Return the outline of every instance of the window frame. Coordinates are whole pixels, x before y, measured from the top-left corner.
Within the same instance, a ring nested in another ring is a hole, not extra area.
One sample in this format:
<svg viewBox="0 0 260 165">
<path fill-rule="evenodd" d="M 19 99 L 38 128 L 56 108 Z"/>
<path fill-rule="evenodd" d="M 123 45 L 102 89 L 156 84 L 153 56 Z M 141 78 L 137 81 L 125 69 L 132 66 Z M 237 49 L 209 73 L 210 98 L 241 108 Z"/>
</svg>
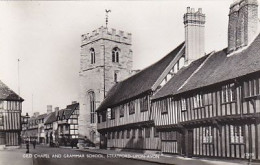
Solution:
<svg viewBox="0 0 260 165">
<path fill-rule="evenodd" d="M 244 135 L 245 137 L 245 132 L 244 128 L 245 129 L 243 125 L 230 125 L 230 144 L 245 144 Z"/>
<path fill-rule="evenodd" d="M 128 103 L 129 109 L 129 115 L 135 114 L 135 101 L 131 101 Z"/>
<path fill-rule="evenodd" d="M 119 63 L 119 57 L 120 49 L 118 47 L 114 47 L 112 50 L 112 62 L 117 63 Z"/>
<path fill-rule="evenodd" d="M 116 115 L 116 109 L 115 108 L 111 108 L 111 116 L 110 120 L 114 120 Z"/>
<path fill-rule="evenodd" d="M 229 84 L 222 86 L 221 95 L 221 101 L 222 103 L 226 103 L 235 102 L 236 100 L 236 88 L 234 83 L 230 83 L 232 84 Z"/>
<path fill-rule="evenodd" d="M 123 117 L 124 117 L 125 107 L 125 105 L 122 105 L 118 108 L 121 108 L 119 110 L 119 114 L 120 118 Z"/>
<path fill-rule="evenodd" d="M 91 64 L 95 64 L 95 49 L 94 48 L 90 48 L 91 62 Z"/>
<path fill-rule="evenodd" d="M 213 128 L 210 126 L 206 127 L 203 127 L 202 130 L 202 143 L 205 144 L 212 144 L 213 142 Z"/>
<path fill-rule="evenodd" d="M 188 107 L 187 109 L 187 99 L 185 98 L 181 98 L 181 111 L 183 112 L 187 111 Z"/>
<path fill-rule="evenodd" d="M 167 114 L 169 110 L 168 100 L 167 99 L 163 99 L 165 100 L 162 100 L 158 103 L 160 103 L 161 110 L 162 109 L 161 113 L 163 114 Z"/>
<path fill-rule="evenodd" d="M 96 123 L 96 119 L 95 118 L 96 114 L 95 109 L 96 111 L 95 98 L 95 92 L 94 91 L 90 91 L 88 92 L 90 107 L 90 122 L 91 124 Z"/>
<path fill-rule="evenodd" d="M 160 134 L 156 127 L 153 127 L 154 132 L 154 136 L 155 138 L 159 137 L 159 133 Z"/>
<path fill-rule="evenodd" d="M 143 112 L 148 111 L 149 107 L 148 98 L 148 96 L 145 96 L 139 99 L 140 101 L 140 111 Z"/>
<path fill-rule="evenodd" d="M 203 96 L 203 94 L 202 93 L 198 93 L 194 95 L 193 96 L 193 108 L 196 109 L 204 107 Z"/>
</svg>

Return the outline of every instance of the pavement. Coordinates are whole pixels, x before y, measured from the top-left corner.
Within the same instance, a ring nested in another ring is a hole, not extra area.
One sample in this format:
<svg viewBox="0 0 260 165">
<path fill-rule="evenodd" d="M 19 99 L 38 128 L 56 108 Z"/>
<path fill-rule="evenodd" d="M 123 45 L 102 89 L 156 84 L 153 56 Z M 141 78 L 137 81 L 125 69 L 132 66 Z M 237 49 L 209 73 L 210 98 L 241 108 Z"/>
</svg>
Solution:
<svg viewBox="0 0 260 165">
<path fill-rule="evenodd" d="M 148 156 L 146 157 L 139 157 L 134 155 L 139 155 L 139 153 L 129 152 L 110 150 L 101 149 L 97 149 L 91 148 L 93 149 L 81 149 L 81 151 L 84 151 L 98 154 L 118 155 L 116 154 L 123 155 L 131 155 L 133 156 L 128 156 L 129 159 L 141 160 L 143 161 L 160 164 L 179 165 L 248 165 L 248 161 L 242 160 L 232 159 L 226 160 L 228 159 L 223 159 L 203 158 L 187 158 L 175 155 L 164 155 L 166 154 L 157 155 L 160 157 L 152 158 Z M 256 162 L 251 162 L 251 165 L 260 165 L 260 163 Z M 148 154 L 141 154 L 144 155 L 150 155 Z"/>
<path fill-rule="evenodd" d="M 25 155 L 26 151 L 25 147 L 21 148 L 9 148 L 1 150 L 0 151 L 0 165 L 29 165 L 33 165 L 33 160 L 30 158 L 25 158 L 26 154 Z"/>
<path fill-rule="evenodd" d="M 183 165 L 247 165 L 249 162 L 241 160 L 233 159 L 235 160 L 200 158 L 186 158 L 179 156 L 173 155 L 149 154 L 145 154 L 126 151 L 120 151 L 99 149 L 93 148 L 83 149 L 79 149 L 68 147 L 52 148 L 48 146 L 37 145 L 35 150 L 30 147 L 30 154 L 25 154 L 26 150 L 24 146 L 18 149 L 10 148 L 8 149 L 0 150 L 0 165 L 5 165 L 9 164 L 14 165 L 69 165 L 73 164 L 80 165 L 104 165 L 102 164 L 111 165 L 131 165 L 135 164 L 142 165 L 154 165 L 158 164 Z M 251 165 L 260 165 L 260 163 L 253 162 Z M 78 156 L 83 155 L 83 158 Z"/>
</svg>

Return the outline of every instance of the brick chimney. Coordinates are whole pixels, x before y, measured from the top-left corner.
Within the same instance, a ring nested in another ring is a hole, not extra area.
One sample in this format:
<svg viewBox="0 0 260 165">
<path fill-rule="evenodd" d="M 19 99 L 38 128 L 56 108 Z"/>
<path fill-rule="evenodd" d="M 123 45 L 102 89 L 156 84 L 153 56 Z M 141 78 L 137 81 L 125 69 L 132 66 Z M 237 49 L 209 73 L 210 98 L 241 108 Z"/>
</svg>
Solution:
<svg viewBox="0 0 260 165">
<path fill-rule="evenodd" d="M 257 34 L 258 30 L 258 4 L 257 0 L 236 0 L 230 7 L 229 17 L 228 32 L 228 53 L 230 53 L 240 48 L 248 45 L 254 39 Z"/>
<path fill-rule="evenodd" d="M 59 107 L 55 107 L 55 116 L 58 116 Z"/>
<path fill-rule="evenodd" d="M 34 112 L 33 116 L 36 117 L 38 117 L 40 113 L 38 112 Z"/>
<path fill-rule="evenodd" d="M 193 61 L 203 56 L 204 56 L 205 52 L 205 30 L 204 32 L 205 24 L 205 14 L 202 13 L 202 9 L 200 8 L 195 12 L 194 8 L 187 7 L 187 13 L 184 14 L 185 37 L 185 62 L 186 64 L 190 64 Z"/>
<path fill-rule="evenodd" d="M 47 105 L 47 114 L 50 114 L 52 111 L 52 105 Z"/>
</svg>

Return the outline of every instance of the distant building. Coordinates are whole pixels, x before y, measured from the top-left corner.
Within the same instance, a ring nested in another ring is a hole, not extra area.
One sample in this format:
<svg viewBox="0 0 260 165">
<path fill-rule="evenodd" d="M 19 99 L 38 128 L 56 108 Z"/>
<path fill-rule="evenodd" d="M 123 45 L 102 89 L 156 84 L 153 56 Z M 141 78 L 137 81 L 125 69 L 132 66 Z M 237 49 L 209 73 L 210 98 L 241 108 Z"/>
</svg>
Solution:
<svg viewBox="0 0 260 165">
<path fill-rule="evenodd" d="M 106 93 L 110 90 L 113 85 L 122 80 L 128 77 L 132 74 L 132 67 L 133 57 L 131 47 L 131 33 L 125 33 L 122 31 L 117 31 L 114 29 L 108 29 L 104 27 L 100 27 L 99 29 L 95 30 L 90 34 L 86 34 L 82 35 L 81 49 L 80 60 L 80 70 L 79 74 L 80 80 L 80 98 L 79 127 L 79 132 L 81 137 L 86 137 L 95 143 L 99 143 L 99 135 L 96 128 L 97 126 L 97 116 L 95 111 L 96 109 L 104 99 L 106 97 Z"/>
<path fill-rule="evenodd" d="M 20 145 L 21 141 L 21 133 L 22 125 L 21 121 L 22 103 L 24 100 L 9 88 L 1 81 L 0 82 L 0 146 L 16 146 Z"/>
<path fill-rule="evenodd" d="M 27 135 L 28 125 L 28 121 L 30 117 L 29 116 L 27 112 L 26 115 L 22 115 L 21 118 L 22 129 L 21 130 L 21 142 L 24 143 L 25 143 L 25 142 L 27 139 Z"/>
<path fill-rule="evenodd" d="M 27 128 L 26 135 L 28 139 L 27 140 L 31 141 L 38 140 L 38 133 L 39 135 L 38 130 L 39 132 L 38 127 L 38 121 L 39 123 L 38 118 L 39 112 L 35 112 L 32 117 L 31 116 L 28 120 L 28 124 Z"/>
<path fill-rule="evenodd" d="M 54 111 L 55 112 L 51 112 L 48 118 L 44 124 L 45 126 L 44 132 L 45 130 L 46 143 L 51 145 L 54 143 L 59 142 L 60 145 L 69 145 L 72 139 L 78 140 L 78 121 L 79 107 L 79 103 L 75 102 L 71 102 L 73 103 L 69 105 L 64 109 L 59 110 L 57 106 Z"/>
</svg>

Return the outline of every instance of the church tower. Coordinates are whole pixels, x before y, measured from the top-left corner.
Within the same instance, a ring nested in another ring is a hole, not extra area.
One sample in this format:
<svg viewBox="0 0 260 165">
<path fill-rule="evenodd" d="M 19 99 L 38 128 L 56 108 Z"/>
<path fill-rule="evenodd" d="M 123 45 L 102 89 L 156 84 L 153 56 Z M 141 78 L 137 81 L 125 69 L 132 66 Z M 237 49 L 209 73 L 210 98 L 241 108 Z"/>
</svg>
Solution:
<svg viewBox="0 0 260 165">
<path fill-rule="evenodd" d="M 80 137 L 86 137 L 95 143 L 99 143 L 99 137 L 98 133 L 96 129 L 97 125 L 97 116 L 95 112 L 96 109 L 104 99 L 106 96 L 106 94 L 114 84 L 127 78 L 131 75 L 132 68 L 133 62 L 133 57 L 131 47 L 131 34 L 120 31 L 117 32 L 115 29 L 109 29 L 103 26 L 96 30 L 95 30 L 90 34 L 86 34 L 82 35 L 80 59 L 80 70 L 79 74 L 80 82 L 80 99 L 79 126 L 79 133 Z"/>
</svg>

